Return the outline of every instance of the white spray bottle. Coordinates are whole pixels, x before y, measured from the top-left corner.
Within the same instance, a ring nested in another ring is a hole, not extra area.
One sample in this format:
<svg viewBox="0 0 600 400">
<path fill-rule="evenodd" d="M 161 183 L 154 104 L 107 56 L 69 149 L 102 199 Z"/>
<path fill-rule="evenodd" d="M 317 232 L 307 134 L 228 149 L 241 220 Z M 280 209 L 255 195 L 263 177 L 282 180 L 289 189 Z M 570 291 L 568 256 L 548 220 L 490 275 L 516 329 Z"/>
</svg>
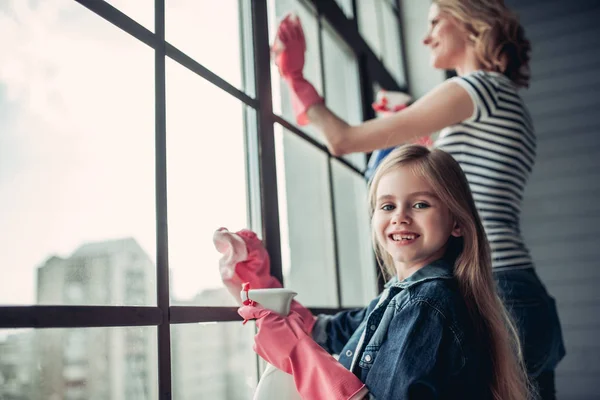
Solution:
<svg viewBox="0 0 600 400">
<path fill-rule="evenodd" d="M 266 368 L 260 379 L 254 394 L 253 400 L 303 400 L 295 387 L 293 376 L 282 371 L 268 363 Z M 266 289 L 256 289 L 242 290 L 240 295 L 243 302 L 250 300 L 258 303 L 263 307 L 284 316 L 289 315 L 291 302 L 297 293 L 289 289 L 281 288 L 270 288 Z"/>
</svg>

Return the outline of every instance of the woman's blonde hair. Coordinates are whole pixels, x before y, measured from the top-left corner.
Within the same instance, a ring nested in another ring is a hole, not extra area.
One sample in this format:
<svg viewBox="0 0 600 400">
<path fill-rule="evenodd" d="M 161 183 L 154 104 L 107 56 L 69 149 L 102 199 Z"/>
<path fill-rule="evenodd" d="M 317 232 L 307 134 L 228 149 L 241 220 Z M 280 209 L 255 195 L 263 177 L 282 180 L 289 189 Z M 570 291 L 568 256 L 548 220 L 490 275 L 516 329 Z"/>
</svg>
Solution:
<svg viewBox="0 0 600 400">
<path fill-rule="evenodd" d="M 376 171 L 369 187 L 369 201 L 371 217 L 375 211 L 378 185 L 382 177 L 391 170 L 398 168 L 409 168 L 413 173 L 427 181 L 435 194 L 448 209 L 461 230 L 462 238 L 450 237 L 445 258 L 454 263 L 454 274 L 481 342 L 482 348 L 488 350 L 491 361 L 489 379 L 492 392 L 495 400 L 522 400 L 527 398 L 531 391 L 522 359 L 518 335 L 510 318 L 498 296 L 492 274 L 491 253 L 484 229 L 480 219 L 466 178 L 461 168 L 451 155 L 439 149 L 430 150 L 419 145 L 405 145 L 394 150 L 384 159 Z M 387 275 L 395 275 L 395 268 L 391 257 L 379 242 L 373 228 L 372 233 L 374 247 L 379 259 L 383 263 L 382 268 Z"/>
<path fill-rule="evenodd" d="M 524 30 L 519 21 L 517 15 L 506 7 L 503 0 L 432 0 L 441 11 L 450 15 L 460 22 L 469 34 L 469 39 L 474 43 L 476 57 L 485 70 L 495 71 L 504 74 L 518 86 L 528 87 L 530 76 L 529 65 L 531 46 L 525 35 Z"/>
</svg>

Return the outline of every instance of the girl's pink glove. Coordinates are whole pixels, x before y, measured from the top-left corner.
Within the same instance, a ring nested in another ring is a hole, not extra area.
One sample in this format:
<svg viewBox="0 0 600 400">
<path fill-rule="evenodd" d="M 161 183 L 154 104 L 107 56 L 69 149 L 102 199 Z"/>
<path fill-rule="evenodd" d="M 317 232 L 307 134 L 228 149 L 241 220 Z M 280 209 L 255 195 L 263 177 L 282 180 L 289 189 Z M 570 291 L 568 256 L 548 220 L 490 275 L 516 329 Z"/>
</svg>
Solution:
<svg viewBox="0 0 600 400">
<path fill-rule="evenodd" d="M 293 110 L 298 124 L 302 126 L 306 125 L 310 122 L 306 116 L 306 112 L 313 104 L 323 103 L 323 99 L 317 92 L 313 85 L 306 80 L 303 75 L 303 71 L 305 60 L 306 43 L 302 27 L 299 18 L 292 14 L 288 14 L 281 22 L 278 28 L 274 44 L 271 48 L 271 52 L 281 76 L 288 85 L 291 92 L 291 101 Z"/>
<path fill-rule="evenodd" d="M 314 341 L 303 328 L 303 320 L 297 313 L 291 312 L 286 318 L 272 311 L 254 306 L 245 306 L 238 309 L 238 313 L 246 320 L 256 319 L 258 331 L 255 337 L 254 351 L 269 363 L 281 370 L 293 375 L 296 387 L 302 398 L 314 400 L 347 399 L 354 399 L 361 398 L 366 391 L 365 385 L 353 373 L 348 370 Z"/>
<path fill-rule="evenodd" d="M 282 288 L 281 283 L 270 274 L 270 258 L 261 241 L 253 231 L 245 229 L 234 233 L 229 231 L 225 228 L 220 228 L 213 234 L 213 241 L 216 248 L 223 255 L 219 261 L 219 268 L 222 281 L 228 290 L 241 306 L 240 292 L 244 283 L 249 283 L 249 289 L 270 288 Z M 304 330 L 311 333 L 317 318 L 305 307 L 293 299 L 289 309 L 301 315 L 304 322 Z"/>
<path fill-rule="evenodd" d="M 250 288 L 280 288 L 282 285 L 278 280 L 270 275 L 270 259 L 268 254 L 261 241 L 253 231 L 244 229 L 236 233 L 230 232 L 225 228 L 220 228 L 213 234 L 213 241 L 216 248 L 223 255 L 219 262 L 219 269 L 222 281 L 228 289 L 241 304 L 241 300 L 239 296 L 243 283 L 250 282 Z"/>
</svg>

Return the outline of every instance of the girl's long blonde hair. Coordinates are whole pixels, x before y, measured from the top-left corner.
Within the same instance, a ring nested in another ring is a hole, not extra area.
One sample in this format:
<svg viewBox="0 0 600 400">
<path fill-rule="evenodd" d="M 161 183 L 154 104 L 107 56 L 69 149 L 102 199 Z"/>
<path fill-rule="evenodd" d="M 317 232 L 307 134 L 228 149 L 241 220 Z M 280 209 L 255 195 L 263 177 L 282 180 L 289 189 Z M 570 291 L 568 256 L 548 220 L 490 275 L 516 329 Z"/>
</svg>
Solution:
<svg viewBox="0 0 600 400">
<path fill-rule="evenodd" d="M 503 0 L 433 0 L 440 10 L 450 15 L 460 22 L 469 34 L 469 39 L 474 43 L 476 56 L 484 69 L 501 73 L 507 76 L 518 86 L 528 87 L 530 76 L 529 65 L 531 46 L 525 35 L 524 30 L 519 21 L 517 15 L 506 7 Z"/>
<path fill-rule="evenodd" d="M 442 204 L 446 205 L 461 230 L 462 238 L 451 238 L 446 253 L 454 262 L 454 274 L 481 342 L 482 348 L 488 350 L 491 363 L 489 380 L 494 399 L 499 400 L 526 400 L 531 392 L 523 363 L 518 336 L 511 319 L 498 296 L 492 274 L 491 251 L 466 178 L 459 164 L 447 153 L 438 149 L 431 150 L 417 145 L 405 145 L 394 150 L 384 159 L 376 171 L 369 187 L 369 201 L 371 217 L 375 210 L 378 185 L 383 175 L 394 168 L 409 167 L 416 175 L 425 179 L 430 185 Z M 395 268 L 391 258 L 378 241 L 373 230 L 372 234 L 374 247 L 385 273 L 389 276 L 395 274 Z"/>
</svg>

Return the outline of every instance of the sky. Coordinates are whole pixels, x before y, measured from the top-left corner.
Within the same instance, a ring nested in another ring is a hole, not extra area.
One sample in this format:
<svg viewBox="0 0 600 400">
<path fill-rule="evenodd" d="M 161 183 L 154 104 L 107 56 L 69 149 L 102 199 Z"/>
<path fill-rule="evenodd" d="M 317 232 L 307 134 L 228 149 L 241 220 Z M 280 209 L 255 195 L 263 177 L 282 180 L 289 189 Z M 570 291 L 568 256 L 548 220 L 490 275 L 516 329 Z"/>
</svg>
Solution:
<svg viewBox="0 0 600 400">
<path fill-rule="evenodd" d="M 35 304 L 35 270 L 51 255 L 67 257 L 81 245 L 89 242 L 134 237 L 151 257 L 155 258 L 154 147 L 154 55 L 152 49 L 72 0 L 7 0 L 0 4 L 0 304 Z M 246 227 L 246 189 L 243 144 L 243 106 L 239 101 L 172 61 L 167 59 L 167 126 L 169 249 L 172 286 L 176 298 L 189 299 L 203 289 L 221 286 L 217 265 L 219 257 L 212 244 L 212 234 L 220 225 L 235 230 Z M 167 40 L 237 87 L 241 86 L 237 0 L 222 0 L 216 8 L 213 0 L 169 0 L 166 11 Z M 111 0 L 112 4 L 149 29 L 153 27 L 153 0 Z"/>
</svg>

